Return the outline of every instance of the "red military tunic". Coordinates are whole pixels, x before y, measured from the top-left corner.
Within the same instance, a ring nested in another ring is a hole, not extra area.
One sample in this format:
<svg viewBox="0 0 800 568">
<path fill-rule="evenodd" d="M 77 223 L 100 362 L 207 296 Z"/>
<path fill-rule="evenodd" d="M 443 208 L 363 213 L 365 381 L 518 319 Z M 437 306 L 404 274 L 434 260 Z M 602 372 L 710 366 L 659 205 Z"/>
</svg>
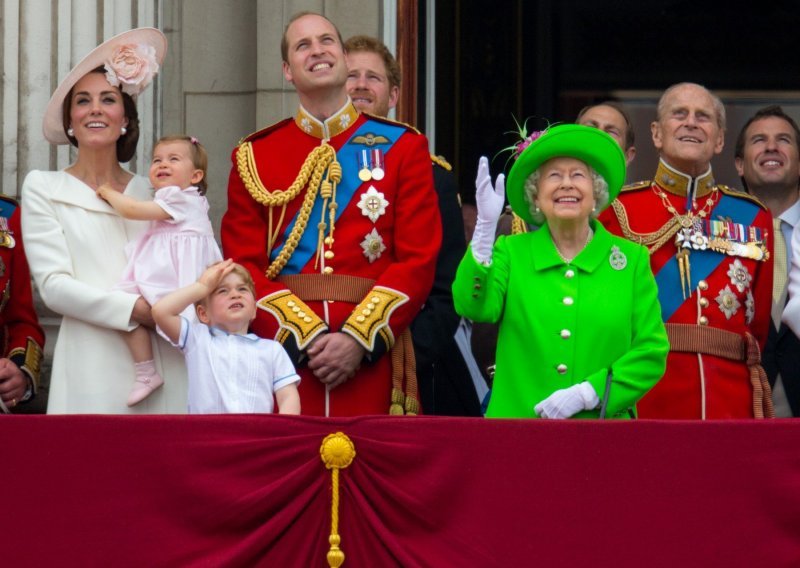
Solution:
<svg viewBox="0 0 800 568">
<path fill-rule="evenodd" d="M 387 413 L 392 395 L 392 358 L 388 353 L 420 309 L 431 288 L 441 237 L 441 227 L 426 138 L 407 126 L 358 113 L 350 102 L 323 124 L 300 108 L 298 115 L 247 137 L 234 152 L 228 190 L 228 208 L 222 220 L 222 244 L 225 255 L 246 266 L 255 280 L 259 309 L 251 329 L 260 336 L 280 340 L 299 367 L 302 381 L 299 387 L 303 414 L 338 416 Z M 355 376 L 330 392 L 305 366 L 305 350 L 316 337 L 328 331 L 341 331 L 352 336 L 369 352 Z M 331 236 L 330 205 L 320 190 L 315 199 L 304 202 L 315 183 L 313 175 L 295 184 L 304 162 L 309 173 L 320 162 L 309 156 L 328 140 L 343 171 L 335 191 L 335 224 Z M 279 202 L 279 191 L 292 191 L 284 208 Z M 299 231 L 295 216 L 302 221 L 307 218 L 304 230 Z"/>
<path fill-rule="evenodd" d="M 44 333 L 39 324 L 33 304 L 29 269 L 24 249 L 20 224 L 20 209 L 15 201 L 5 196 L 0 196 L 0 292 L 0 357 L 11 359 L 30 379 L 34 394 L 39 384 L 42 349 L 45 339 Z"/>
<path fill-rule="evenodd" d="M 772 221 L 769 211 L 751 196 L 714 183 L 711 172 L 692 180 L 661 161 L 654 180 L 625 187 L 613 205 L 601 214 L 600 220 L 609 231 L 646 245 L 651 251 L 651 265 L 659 287 L 659 297 L 671 344 L 664 378 L 636 405 L 641 418 L 744 418 L 758 416 L 771 403 L 769 385 L 755 377 L 752 352 L 750 367 L 745 359 L 748 333 L 751 337 L 751 352 L 764 347 L 769 329 L 772 298 Z M 690 216 L 687 211 L 687 192 L 691 189 L 695 195 Z M 731 358 L 732 352 L 738 350 L 742 357 Z"/>
</svg>

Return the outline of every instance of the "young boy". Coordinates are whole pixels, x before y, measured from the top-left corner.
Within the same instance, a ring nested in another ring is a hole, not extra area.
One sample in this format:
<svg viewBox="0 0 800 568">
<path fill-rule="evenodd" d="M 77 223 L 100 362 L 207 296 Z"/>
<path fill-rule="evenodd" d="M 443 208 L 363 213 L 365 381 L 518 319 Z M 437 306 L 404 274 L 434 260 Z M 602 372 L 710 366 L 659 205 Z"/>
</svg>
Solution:
<svg viewBox="0 0 800 568">
<path fill-rule="evenodd" d="M 247 333 L 250 322 L 255 318 L 256 310 L 253 281 L 246 269 L 229 259 L 210 266 L 195 283 L 170 293 L 152 307 L 152 316 L 165 335 L 183 352 L 186 359 L 189 378 L 189 413 L 273 413 L 273 393 L 281 414 L 300 414 L 300 403 L 297 385 L 300 380 L 286 352 L 279 343 Z M 191 323 L 179 314 L 194 302 L 199 322 Z"/>
</svg>

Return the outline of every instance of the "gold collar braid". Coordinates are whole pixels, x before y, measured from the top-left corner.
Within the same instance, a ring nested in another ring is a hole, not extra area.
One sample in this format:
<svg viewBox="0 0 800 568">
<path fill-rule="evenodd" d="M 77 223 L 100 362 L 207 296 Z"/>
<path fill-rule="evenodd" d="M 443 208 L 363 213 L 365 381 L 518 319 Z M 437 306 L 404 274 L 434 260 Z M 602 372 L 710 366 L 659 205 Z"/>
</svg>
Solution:
<svg viewBox="0 0 800 568">
<path fill-rule="evenodd" d="M 269 279 L 274 279 L 282 270 L 295 250 L 307 226 L 310 214 L 320 188 L 323 184 L 326 204 L 323 208 L 323 218 L 326 208 L 332 209 L 329 235 L 333 233 L 333 214 L 336 208 L 335 197 L 335 183 L 341 180 L 341 168 L 336 159 L 336 151 L 325 140 L 321 145 L 311 151 L 304 162 L 294 182 L 285 190 L 269 190 L 262 183 L 256 166 L 251 143 L 247 142 L 240 145 L 237 154 L 237 169 L 245 187 L 255 201 L 269 208 L 269 228 L 267 250 L 271 251 L 277 239 L 280 228 L 288 203 L 298 196 L 305 186 L 307 190 L 295 222 L 278 257 L 269 265 L 265 273 Z M 281 207 L 280 218 L 273 232 L 272 211 L 276 207 Z M 327 227 L 323 222 L 318 225 L 321 241 Z M 329 178 L 323 183 L 323 176 L 327 169 Z"/>
</svg>

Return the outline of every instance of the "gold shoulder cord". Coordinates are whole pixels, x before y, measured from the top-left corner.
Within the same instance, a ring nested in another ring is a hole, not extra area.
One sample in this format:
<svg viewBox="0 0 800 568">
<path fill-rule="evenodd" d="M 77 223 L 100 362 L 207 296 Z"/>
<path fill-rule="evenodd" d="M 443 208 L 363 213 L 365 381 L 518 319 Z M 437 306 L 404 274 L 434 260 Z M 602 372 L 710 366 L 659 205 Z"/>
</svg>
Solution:
<svg viewBox="0 0 800 568">
<path fill-rule="evenodd" d="M 312 150 L 304 162 L 294 182 L 285 190 L 269 190 L 261 182 L 257 169 L 250 142 L 245 142 L 239 146 L 237 153 L 237 169 L 245 187 L 255 201 L 269 208 L 269 232 L 267 248 L 271 252 L 278 235 L 288 203 L 300 194 L 304 187 L 308 188 L 294 225 L 279 255 L 268 267 L 265 274 L 270 279 L 274 279 L 282 270 L 298 245 L 300 238 L 307 226 L 311 210 L 321 185 L 325 186 L 326 200 L 333 196 L 333 199 L 328 207 L 332 209 L 330 235 L 333 231 L 333 213 L 336 209 L 335 198 L 335 183 L 341 179 L 341 169 L 336 160 L 335 150 L 326 142 Z M 280 217 L 273 232 L 272 210 L 276 207 L 281 207 Z M 321 240 L 327 227 L 323 221 L 318 225 Z M 328 178 L 323 185 L 322 177 L 328 169 Z M 331 184 L 333 180 L 333 191 L 329 193 Z"/>
<path fill-rule="evenodd" d="M 651 233 L 638 233 L 631 230 L 625 207 L 617 200 L 613 200 L 612 205 L 613 209 L 620 224 L 624 237 L 632 241 L 646 246 L 651 254 L 662 246 L 667 242 L 680 230 L 681 226 L 679 220 L 674 217 L 655 232 Z"/>
</svg>

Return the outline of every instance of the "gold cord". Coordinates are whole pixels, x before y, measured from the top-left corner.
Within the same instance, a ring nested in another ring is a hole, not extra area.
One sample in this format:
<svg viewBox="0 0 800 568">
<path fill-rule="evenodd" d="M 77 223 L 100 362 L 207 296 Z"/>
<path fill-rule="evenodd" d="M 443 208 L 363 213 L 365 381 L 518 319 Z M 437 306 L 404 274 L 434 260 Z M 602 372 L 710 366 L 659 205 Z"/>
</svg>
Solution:
<svg viewBox="0 0 800 568">
<path fill-rule="evenodd" d="M 637 233 L 630 228 L 630 223 L 624 205 L 618 200 L 613 200 L 612 206 L 620 225 L 624 237 L 636 243 L 646 246 L 651 254 L 667 242 L 680 230 L 681 226 L 676 217 L 671 219 L 655 232 L 649 233 Z"/>
<path fill-rule="evenodd" d="M 278 236 L 278 232 L 283 220 L 286 207 L 289 202 L 299 195 L 303 188 L 308 187 L 295 223 L 278 257 L 271 263 L 266 271 L 266 276 L 273 280 L 282 270 L 295 250 L 307 225 L 314 202 L 322 184 L 323 175 L 327 169 L 329 179 L 334 171 L 339 172 L 337 181 L 341 179 L 341 168 L 336 160 L 335 150 L 326 141 L 312 150 L 304 162 L 295 180 L 287 190 L 269 190 L 261 182 L 256 166 L 251 143 L 244 142 L 237 152 L 237 169 L 245 187 L 256 202 L 270 208 L 268 246 L 270 252 Z M 273 232 L 272 211 L 273 207 L 282 207 L 280 220 Z M 320 228 L 322 234 L 325 230 Z"/>
<path fill-rule="evenodd" d="M 689 210 L 685 215 L 681 215 L 668 200 L 667 196 L 661 188 L 657 185 L 653 184 L 652 189 L 661 200 L 663 205 L 679 222 L 685 228 L 691 227 L 696 218 L 704 219 L 709 214 L 714 204 L 718 191 L 718 187 L 714 186 L 702 209 L 696 214 Z"/>
<path fill-rule="evenodd" d="M 695 218 L 705 218 L 710 212 L 714 204 L 718 189 L 715 185 L 701 210 L 696 214 L 690 212 L 686 215 L 680 215 L 667 199 L 666 194 L 657 187 L 652 188 L 664 206 L 674 217 L 653 233 L 637 233 L 630 228 L 630 223 L 624 205 L 618 200 L 612 201 L 612 207 L 620 224 L 624 238 L 646 246 L 651 254 L 652 254 L 671 239 L 688 223 L 690 227 Z"/>
</svg>

